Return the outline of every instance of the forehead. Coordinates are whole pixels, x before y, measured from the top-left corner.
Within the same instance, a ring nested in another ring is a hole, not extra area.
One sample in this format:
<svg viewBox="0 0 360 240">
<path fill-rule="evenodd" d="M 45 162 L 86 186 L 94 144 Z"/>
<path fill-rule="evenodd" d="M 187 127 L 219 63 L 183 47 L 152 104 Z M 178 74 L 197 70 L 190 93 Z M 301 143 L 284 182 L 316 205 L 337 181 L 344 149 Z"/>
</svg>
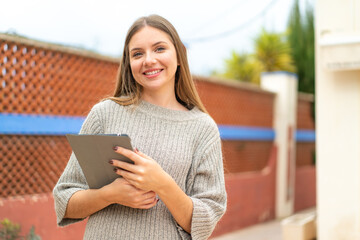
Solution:
<svg viewBox="0 0 360 240">
<path fill-rule="evenodd" d="M 165 42 L 169 44 L 173 44 L 169 35 L 163 31 L 153 27 L 149 26 L 145 26 L 135 33 L 130 40 L 129 45 L 129 49 L 136 47 L 139 47 L 147 45 L 153 45 L 154 43 L 161 42 Z"/>
</svg>

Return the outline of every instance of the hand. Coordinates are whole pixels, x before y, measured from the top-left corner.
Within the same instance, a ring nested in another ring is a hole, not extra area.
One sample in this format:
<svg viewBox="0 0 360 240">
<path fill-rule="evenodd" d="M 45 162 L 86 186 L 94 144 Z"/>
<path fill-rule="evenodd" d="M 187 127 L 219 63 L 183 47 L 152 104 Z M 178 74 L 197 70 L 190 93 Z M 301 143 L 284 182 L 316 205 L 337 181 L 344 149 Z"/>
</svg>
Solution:
<svg viewBox="0 0 360 240">
<path fill-rule="evenodd" d="M 137 150 L 134 152 L 124 148 L 118 147 L 114 150 L 118 153 L 127 157 L 132 160 L 135 164 L 132 164 L 117 160 L 112 160 L 111 163 L 116 169 L 116 173 L 120 175 L 124 178 L 131 184 L 137 188 L 147 191 L 152 191 L 156 192 L 162 188 L 168 181 L 170 176 L 165 172 L 157 162 L 148 156 L 141 152 Z"/>
<path fill-rule="evenodd" d="M 183 191 L 171 177 L 171 176 L 167 174 L 155 160 L 137 150 L 135 152 L 119 147 L 115 149 L 116 152 L 125 156 L 132 160 L 135 164 L 132 164 L 116 160 L 109 161 L 115 167 L 116 173 L 120 175 L 135 187 L 147 191 L 154 191 L 166 206 L 176 221 L 183 229 L 189 233 L 191 232 L 191 225 L 193 210 L 193 203 L 190 197 L 186 195 Z"/>
<path fill-rule="evenodd" d="M 135 187 L 123 178 L 118 178 L 111 183 L 103 187 L 103 189 L 105 192 L 104 196 L 107 198 L 105 199 L 111 203 L 111 204 L 116 203 L 133 208 L 146 209 L 153 208 L 151 207 L 155 206 L 159 199 L 156 198 L 155 192 L 151 191 L 146 191 L 139 189 Z"/>
</svg>

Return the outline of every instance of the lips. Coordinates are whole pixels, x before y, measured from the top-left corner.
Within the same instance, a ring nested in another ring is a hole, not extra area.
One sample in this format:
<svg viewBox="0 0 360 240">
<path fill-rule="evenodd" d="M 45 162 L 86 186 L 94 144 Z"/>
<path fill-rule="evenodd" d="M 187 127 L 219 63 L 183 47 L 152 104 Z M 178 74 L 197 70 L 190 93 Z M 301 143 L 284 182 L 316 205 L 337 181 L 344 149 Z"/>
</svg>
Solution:
<svg viewBox="0 0 360 240">
<path fill-rule="evenodd" d="M 143 76 L 144 75 L 148 78 L 153 78 L 159 76 L 163 70 L 164 69 L 148 69 L 150 70 L 145 70 L 147 71 L 143 72 Z"/>
<path fill-rule="evenodd" d="M 158 73 L 162 71 L 161 69 L 157 69 L 159 70 L 146 71 L 145 70 L 144 75 L 153 75 Z"/>
</svg>

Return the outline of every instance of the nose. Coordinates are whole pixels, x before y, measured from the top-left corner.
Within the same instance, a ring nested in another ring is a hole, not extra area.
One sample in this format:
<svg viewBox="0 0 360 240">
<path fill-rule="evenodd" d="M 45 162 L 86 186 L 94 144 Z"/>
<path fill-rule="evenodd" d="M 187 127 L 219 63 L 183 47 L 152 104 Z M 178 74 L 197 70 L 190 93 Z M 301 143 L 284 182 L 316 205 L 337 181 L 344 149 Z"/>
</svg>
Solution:
<svg viewBox="0 0 360 240">
<path fill-rule="evenodd" d="M 156 60 L 155 55 L 154 57 L 152 53 L 147 53 L 144 62 L 145 67 L 146 66 L 150 66 L 156 63 Z"/>
</svg>

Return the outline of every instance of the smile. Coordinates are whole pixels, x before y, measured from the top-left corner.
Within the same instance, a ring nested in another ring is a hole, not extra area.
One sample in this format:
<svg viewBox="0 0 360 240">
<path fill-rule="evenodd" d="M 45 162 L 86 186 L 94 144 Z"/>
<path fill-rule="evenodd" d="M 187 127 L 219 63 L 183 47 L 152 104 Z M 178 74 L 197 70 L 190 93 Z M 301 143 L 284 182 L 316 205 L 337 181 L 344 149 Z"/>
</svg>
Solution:
<svg viewBox="0 0 360 240">
<path fill-rule="evenodd" d="M 144 72 L 144 75 L 153 75 L 158 73 L 162 71 L 161 69 L 157 70 L 156 70 L 148 72 Z"/>
</svg>

